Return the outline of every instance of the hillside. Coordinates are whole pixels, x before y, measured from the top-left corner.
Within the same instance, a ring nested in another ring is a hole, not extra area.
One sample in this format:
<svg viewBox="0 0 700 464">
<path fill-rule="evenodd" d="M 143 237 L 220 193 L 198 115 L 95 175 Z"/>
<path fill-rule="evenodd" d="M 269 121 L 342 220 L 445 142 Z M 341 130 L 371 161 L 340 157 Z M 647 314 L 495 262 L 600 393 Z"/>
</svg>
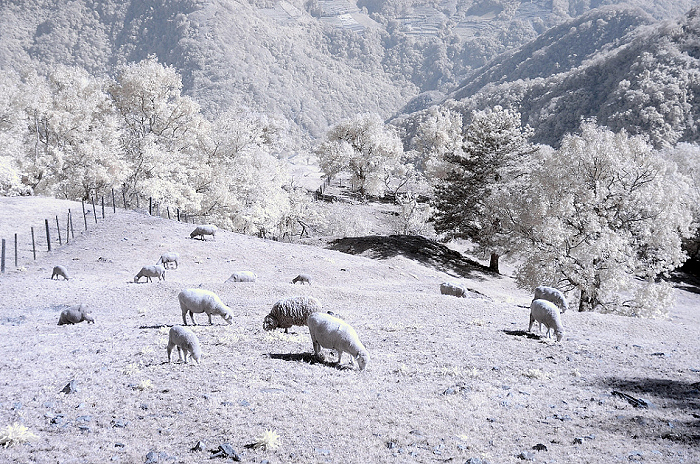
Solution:
<svg viewBox="0 0 700 464">
<path fill-rule="evenodd" d="M 679 303 L 669 320 L 641 320 L 594 313 L 564 313 L 567 334 L 561 344 L 527 333 L 529 294 L 515 288 L 508 277 L 497 277 L 472 268 L 467 276 L 449 275 L 407 253 L 388 253 L 370 258 L 317 247 L 267 241 L 224 231 L 213 241 L 190 240 L 191 225 L 119 209 L 66 246 L 22 263 L 1 276 L 0 325 L 1 371 L 0 430 L 17 421 L 38 436 L 31 442 L 0 449 L 0 462 L 204 462 L 222 443 L 230 443 L 244 462 L 463 462 L 478 457 L 492 463 L 601 461 L 698 462 L 700 425 L 697 293 L 679 290 Z M 261 322 L 276 299 L 293 295 L 312 295 L 355 327 L 372 357 L 365 372 L 350 368 L 346 353 L 342 367 L 313 360 L 307 328 L 293 327 L 289 334 L 262 331 Z M 228 327 L 220 318 L 195 328 L 204 350 L 203 364 L 166 363 L 166 326 L 182 323 L 176 296 L 181 288 L 199 286 L 216 291 L 233 310 L 235 323 Z M 43 205 L 40 198 L 0 198 L 0 233 L 6 238 L 21 220 L 10 215 L 18 208 L 27 213 L 21 222 L 42 225 L 48 209 L 76 207 L 70 203 Z M 168 271 L 164 282 L 134 284 L 133 274 L 168 249 L 181 253 L 180 268 Z M 61 308 L 78 303 L 89 304 L 97 321 L 94 325 L 56 326 Z M 483 296 L 459 299 L 438 294 L 440 281 L 458 279 Z M 265 430 L 274 430 L 282 438 L 278 450 L 248 448 Z M 254 270 L 260 278 L 253 284 L 226 284 L 225 279 L 235 270 Z M 51 267 L 63 262 L 73 277 L 68 281 L 50 281 Z M 311 286 L 293 286 L 289 280 L 302 270 L 315 277 Z M 648 407 L 633 407 L 623 396 L 646 401 Z M 73 379 L 77 392 L 60 392 Z M 191 451 L 202 440 L 203 450 Z"/>
<path fill-rule="evenodd" d="M 564 134 L 576 132 L 582 119 L 595 118 L 598 123 L 616 131 L 624 129 L 630 133 L 645 135 L 658 147 L 684 142 L 697 142 L 698 98 L 700 91 L 697 77 L 698 57 L 696 46 L 700 32 L 697 9 L 692 10 L 678 20 L 653 23 L 638 11 L 615 7 L 597 10 L 554 28 L 520 49 L 496 60 L 479 71 L 445 99 L 442 103 L 468 116 L 472 110 L 497 105 L 519 109 L 524 121 L 535 130 L 533 141 L 557 147 Z M 421 117 L 419 112 L 400 118 L 404 120 Z"/>
</svg>

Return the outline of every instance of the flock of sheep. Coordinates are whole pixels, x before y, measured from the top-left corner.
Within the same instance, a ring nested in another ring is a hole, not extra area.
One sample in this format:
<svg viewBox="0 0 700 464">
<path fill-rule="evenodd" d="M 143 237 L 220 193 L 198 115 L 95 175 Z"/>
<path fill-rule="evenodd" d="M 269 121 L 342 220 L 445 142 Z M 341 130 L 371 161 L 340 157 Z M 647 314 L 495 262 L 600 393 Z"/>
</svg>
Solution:
<svg viewBox="0 0 700 464">
<path fill-rule="evenodd" d="M 311 337 L 315 357 L 323 362 L 322 348 L 337 351 L 337 364 L 341 363 L 343 353 L 349 353 L 356 362 L 360 370 L 364 370 L 369 360 L 369 354 L 352 326 L 330 312 L 323 312 L 321 303 L 314 297 L 296 296 L 278 300 L 263 320 L 263 329 L 269 331 L 279 328 L 286 331 L 293 326 L 307 326 Z M 177 347 L 179 360 L 186 363 L 189 358 L 199 364 L 202 353 L 199 341 L 195 333 L 186 327 L 188 314 L 193 325 L 197 325 L 193 314 L 206 314 L 212 326 L 212 316 L 219 316 L 229 324 L 233 324 L 233 312 L 214 292 L 199 288 L 187 288 L 178 293 L 178 297 L 184 326 L 174 325 L 169 332 L 167 348 L 168 362 L 170 362 L 172 350 Z M 528 331 L 532 330 L 533 324 L 537 322 L 541 331 L 543 324 L 547 329 L 547 338 L 552 330 L 559 342 L 564 335 L 560 314 L 569 308 L 562 291 L 551 287 L 541 286 L 536 288 L 530 307 L 530 317 Z M 144 266 L 134 278 L 137 283 L 144 276 L 149 283 L 153 277 L 164 280 L 166 269 L 177 268 L 179 264 L 179 253 L 169 252 L 161 255 L 156 264 Z M 71 324 L 83 322 L 95 323 L 94 317 L 81 305 L 63 310 L 59 317 L 58 325 Z M 469 297 L 469 292 L 462 284 L 445 282 L 440 285 L 441 294 L 465 298 Z M 258 276 L 250 271 L 239 271 L 232 274 L 226 282 L 255 282 Z M 190 234 L 190 238 L 200 237 L 203 241 L 206 234 L 215 237 L 217 229 L 214 225 L 199 226 Z M 51 279 L 62 277 L 67 281 L 69 277 L 66 267 L 59 265 L 53 268 Z M 311 277 L 306 274 L 299 274 L 291 283 L 311 284 Z"/>
</svg>

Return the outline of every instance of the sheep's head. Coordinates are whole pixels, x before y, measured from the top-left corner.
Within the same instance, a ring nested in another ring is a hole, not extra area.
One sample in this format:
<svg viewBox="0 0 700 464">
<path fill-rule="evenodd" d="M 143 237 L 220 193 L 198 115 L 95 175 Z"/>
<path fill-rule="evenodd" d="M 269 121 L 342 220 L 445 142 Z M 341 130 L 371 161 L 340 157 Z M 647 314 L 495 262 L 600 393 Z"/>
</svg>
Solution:
<svg viewBox="0 0 700 464">
<path fill-rule="evenodd" d="M 369 355 L 367 351 L 363 351 L 358 354 L 357 359 L 358 366 L 360 370 L 364 370 L 366 366 L 369 361 Z"/>
<path fill-rule="evenodd" d="M 226 311 L 222 316 L 225 321 L 230 325 L 233 323 L 233 316 L 230 312 Z"/>
<path fill-rule="evenodd" d="M 263 328 L 265 331 L 269 331 L 273 330 L 278 327 L 278 321 L 273 315 L 269 314 L 264 318 L 263 323 Z"/>
<path fill-rule="evenodd" d="M 555 331 L 555 334 L 558 342 L 562 340 L 562 339 L 565 334 L 565 332 L 561 331 Z"/>
<path fill-rule="evenodd" d="M 84 313 L 83 318 L 87 323 L 95 323 L 95 320 L 93 316 L 89 313 Z"/>
</svg>

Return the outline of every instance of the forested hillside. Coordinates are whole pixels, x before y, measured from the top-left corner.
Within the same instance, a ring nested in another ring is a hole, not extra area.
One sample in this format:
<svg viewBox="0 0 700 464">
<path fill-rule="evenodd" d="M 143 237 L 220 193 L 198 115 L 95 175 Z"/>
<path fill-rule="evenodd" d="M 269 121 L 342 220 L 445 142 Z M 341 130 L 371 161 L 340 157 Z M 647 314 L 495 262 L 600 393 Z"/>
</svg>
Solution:
<svg viewBox="0 0 700 464">
<path fill-rule="evenodd" d="M 404 0 L 362 0 L 358 2 L 334 0 L 205 1 L 201 0 L 153 1 L 81 0 L 67 2 L 48 0 L 30 2 L 11 0 L 0 3 L 0 69 L 17 71 L 36 67 L 42 74 L 60 64 L 81 67 L 93 75 L 114 74 L 117 66 L 155 56 L 160 63 L 173 66 L 183 79 L 183 94 L 193 97 L 211 119 L 229 108 L 247 107 L 253 111 L 286 118 L 301 135 L 321 136 L 329 125 L 361 112 L 375 112 L 387 118 L 420 92 L 438 91 L 438 98 L 498 54 L 529 42 L 550 28 L 598 6 L 621 2 L 478 0 L 431 2 Z M 688 10 L 692 1 L 634 2 L 654 19 L 672 18 Z M 621 32 L 620 26 L 602 35 L 601 41 Z"/>
<path fill-rule="evenodd" d="M 497 59 L 466 81 L 445 101 L 445 105 L 468 117 L 473 110 L 498 105 L 517 109 L 522 113 L 523 121 L 534 129 L 534 141 L 557 147 L 565 134 L 576 132 L 582 119 L 595 118 L 598 123 L 616 131 L 624 129 L 630 133 L 646 136 L 657 146 L 670 146 L 680 142 L 697 142 L 698 98 L 700 94 L 700 81 L 698 44 L 700 40 L 700 19 L 696 8 L 678 20 L 650 24 L 649 19 L 638 10 L 611 8 L 597 10 L 553 29 L 519 50 Z M 410 134 L 412 118 L 422 118 L 418 112 L 404 124 Z"/>
</svg>

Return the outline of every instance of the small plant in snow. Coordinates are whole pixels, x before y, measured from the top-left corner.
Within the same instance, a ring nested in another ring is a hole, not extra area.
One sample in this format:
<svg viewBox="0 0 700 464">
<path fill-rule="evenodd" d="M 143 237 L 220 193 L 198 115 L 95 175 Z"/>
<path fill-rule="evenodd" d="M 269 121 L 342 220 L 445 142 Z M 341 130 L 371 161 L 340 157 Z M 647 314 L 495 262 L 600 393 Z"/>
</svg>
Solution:
<svg viewBox="0 0 700 464">
<path fill-rule="evenodd" d="M 152 381 L 149 379 L 145 379 L 147 380 L 142 380 L 137 386 L 136 388 L 141 391 L 144 391 L 152 388 L 153 386 Z"/>
<path fill-rule="evenodd" d="M 256 438 L 256 441 L 253 445 L 253 449 L 274 450 L 280 446 L 281 442 L 280 436 L 278 435 L 276 431 L 271 430 L 267 430 Z"/>
<path fill-rule="evenodd" d="M 6 448 L 12 445 L 26 442 L 38 438 L 34 433 L 30 432 L 28 428 L 15 422 L 14 424 L 6 426 L 0 433 L 0 445 Z"/>
</svg>

